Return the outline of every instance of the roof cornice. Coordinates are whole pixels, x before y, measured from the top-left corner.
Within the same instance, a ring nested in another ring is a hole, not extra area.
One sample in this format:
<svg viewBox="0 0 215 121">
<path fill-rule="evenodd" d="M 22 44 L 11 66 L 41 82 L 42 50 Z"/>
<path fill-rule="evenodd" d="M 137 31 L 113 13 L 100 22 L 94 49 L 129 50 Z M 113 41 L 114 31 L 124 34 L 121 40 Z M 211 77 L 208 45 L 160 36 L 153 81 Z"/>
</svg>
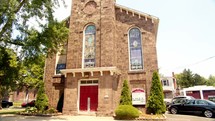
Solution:
<svg viewBox="0 0 215 121">
<path fill-rule="evenodd" d="M 134 15 L 135 14 L 139 15 L 139 18 L 144 17 L 147 21 L 148 18 L 151 19 L 152 23 L 156 22 L 157 24 L 159 22 L 159 18 L 157 17 L 143 12 L 129 8 L 118 4 L 115 4 L 115 7 L 120 9 L 122 11 L 123 10 L 127 12 L 127 13 L 130 12 Z"/>
</svg>

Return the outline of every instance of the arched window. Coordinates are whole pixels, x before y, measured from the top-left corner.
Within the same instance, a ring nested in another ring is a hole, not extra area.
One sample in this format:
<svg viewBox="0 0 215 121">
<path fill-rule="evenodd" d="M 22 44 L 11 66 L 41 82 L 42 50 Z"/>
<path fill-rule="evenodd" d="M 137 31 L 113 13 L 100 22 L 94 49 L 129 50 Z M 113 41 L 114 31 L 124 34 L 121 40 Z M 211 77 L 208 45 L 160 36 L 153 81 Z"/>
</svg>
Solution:
<svg viewBox="0 0 215 121">
<path fill-rule="evenodd" d="M 130 70 L 142 70 L 143 68 L 143 64 L 142 49 L 141 37 L 141 33 L 139 29 L 137 28 L 133 28 L 129 30 L 129 56 L 130 54 L 129 66 Z"/>
<path fill-rule="evenodd" d="M 84 43 L 83 62 L 83 66 L 84 68 L 95 67 L 95 58 L 96 52 L 95 54 L 96 46 L 96 27 L 93 25 L 88 25 L 85 30 L 84 35 L 84 40 L 83 45 Z"/>
</svg>

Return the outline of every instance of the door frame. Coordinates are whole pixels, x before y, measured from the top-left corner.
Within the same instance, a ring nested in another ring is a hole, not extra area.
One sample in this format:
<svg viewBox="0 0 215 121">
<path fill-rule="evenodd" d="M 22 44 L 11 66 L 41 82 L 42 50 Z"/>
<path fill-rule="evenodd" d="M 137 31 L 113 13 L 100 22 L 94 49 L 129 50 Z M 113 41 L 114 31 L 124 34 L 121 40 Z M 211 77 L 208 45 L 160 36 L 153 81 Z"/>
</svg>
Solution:
<svg viewBox="0 0 215 121">
<path fill-rule="evenodd" d="M 97 78 L 94 78 L 90 79 L 82 79 L 78 80 L 78 94 L 77 105 L 78 113 L 83 112 L 81 111 L 80 110 L 80 87 L 83 86 L 92 86 L 97 85 L 98 87 L 98 101 L 99 99 L 99 80 Z M 98 81 L 98 83 L 85 84 L 81 84 L 81 81 Z M 87 112 L 83 111 L 86 113 L 90 113 L 90 111 L 85 111 Z"/>
</svg>

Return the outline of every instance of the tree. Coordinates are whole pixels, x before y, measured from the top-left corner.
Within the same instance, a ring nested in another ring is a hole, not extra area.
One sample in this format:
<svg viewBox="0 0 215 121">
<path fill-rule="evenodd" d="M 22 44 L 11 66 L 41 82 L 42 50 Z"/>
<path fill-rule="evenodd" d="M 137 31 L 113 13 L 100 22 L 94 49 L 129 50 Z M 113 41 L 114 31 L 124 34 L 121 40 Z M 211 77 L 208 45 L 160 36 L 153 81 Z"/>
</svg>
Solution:
<svg viewBox="0 0 215 121">
<path fill-rule="evenodd" d="M 154 72 L 153 75 L 152 79 L 152 83 L 150 92 L 150 96 L 148 98 L 146 106 L 147 110 L 147 113 L 160 114 L 161 114 L 165 113 L 166 109 L 166 107 L 164 101 L 164 97 L 163 90 L 160 79 L 157 72 Z"/>
<path fill-rule="evenodd" d="M 60 46 L 58 46 L 64 44 L 67 39 L 68 35 L 68 29 L 67 25 L 65 21 L 61 22 L 56 21 L 53 16 L 54 8 L 59 7 L 59 2 L 65 0 L 9 0 L 11 1 L 5 0 L 1 0 L 0 9 L 0 46 L 8 48 L 12 45 L 16 46 L 17 48 L 22 49 L 22 54 L 19 54 L 23 57 L 34 57 L 42 53 L 56 53 Z"/>
<path fill-rule="evenodd" d="M 33 24 L 42 27 L 44 27 L 42 23 L 48 23 L 46 22 L 51 23 L 54 21 L 53 11 L 54 13 L 54 8 L 59 7 L 59 2 L 60 0 L 9 0 L 11 1 L 5 0 L 1 0 L 0 11 L 0 37 L 1 37 L 0 41 L 2 41 L 6 43 L 16 44 L 17 45 L 21 45 L 25 44 L 24 42 L 20 41 L 14 41 L 17 40 L 22 40 L 24 39 L 19 37 L 24 37 L 30 34 L 28 34 L 30 26 L 32 22 L 32 20 L 35 20 Z M 17 31 L 22 35 L 17 38 L 13 40 L 12 33 L 15 31 Z M 62 1 L 64 2 L 64 0 L 61 0 Z"/>
<path fill-rule="evenodd" d="M 206 82 L 204 77 L 202 77 L 198 74 L 193 74 L 191 70 L 189 68 L 188 70 L 184 69 L 182 73 L 176 75 L 177 83 L 181 88 L 185 88 L 197 85 L 204 85 Z"/>
<path fill-rule="evenodd" d="M 48 105 L 48 98 L 46 94 L 45 93 L 44 84 L 45 83 L 41 82 L 38 92 L 36 99 L 35 105 L 39 112 L 43 112 L 42 113 L 47 109 Z"/>
<path fill-rule="evenodd" d="M 16 80 L 18 76 L 18 71 L 19 65 L 17 61 L 17 57 L 15 52 L 11 49 L 4 48 L 0 46 L 0 103 L 2 100 L 2 98 L 7 91 L 8 93 L 15 88 L 14 84 L 15 85 L 17 80 Z M 0 104 L 0 109 L 1 107 L 1 102 Z"/>
<path fill-rule="evenodd" d="M 56 53 L 64 44 L 68 37 L 68 25 L 67 21 L 59 22 L 55 20 L 53 14 L 54 8 L 59 7 L 59 2 L 65 0 L 5 0 L 1 0 L 0 9 L 0 46 L 1 50 L 0 51 L 9 50 L 18 51 L 19 55 L 18 59 L 8 59 L 4 59 L 8 61 L 1 61 L 4 54 L 0 53 L 0 60 L 3 64 L 0 70 L 0 82 L 2 86 L 0 92 L 4 92 L 2 87 L 8 87 L 6 89 L 10 89 L 18 84 L 21 84 L 21 82 L 25 82 L 34 78 L 33 83 L 36 79 L 38 74 L 32 72 L 38 71 L 36 65 L 27 66 L 23 64 L 22 60 L 28 60 L 29 62 L 33 62 L 42 55 L 50 55 Z M 15 77 L 19 69 L 21 69 L 19 72 L 24 79 L 22 80 L 18 80 Z M 18 64 L 19 62 L 22 66 L 14 66 L 11 64 Z M 8 58 L 12 56 L 8 55 Z M 11 72 L 8 75 L 7 72 Z M 41 79 L 39 75 L 39 81 Z M 30 78 L 33 74 L 34 76 Z M 0 96 L 0 101 L 2 98 Z M 16 73 L 12 74 L 16 71 Z"/>
<path fill-rule="evenodd" d="M 131 94 L 129 89 L 128 82 L 127 80 L 124 80 L 123 86 L 120 99 L 120 105 L 132 105 L 132 103 Z"/>
<path fill-rule="evenodd" d="M 194 80 L 193 84 L 196 85 L 205 85 L 206 83 L 206 79 L 198 74 L 194 74 L 193 79 Z"/>
<path fill-rule="evenodd" d="M 39 55 L 37 59 L 36 57 L 34 61 L 29 61 L 28 59 L 24 59 L 21 64 L 21 67 L 23 68 L 20 68 L 19 73 L 19 77 L 17 83 L 17 88 L 20 90 L 26 89 L 25 90 L 27 96 L 25 97 L 28 97 L 28 90 L 31 89 L 38 89 L 40 85 L 40 84 L 43 80 L 44 67 L 45 63 L 45 58 L 46 56 L 41 54 L 42 55 Z M 26 102 L 28 102 L 28 98 L 26 98 Z"/>
<path fill-rule="evenodd" d="M 210 75 L 206 82 L 206 85 L 211 86 L 215 86 L 215 76 Z"/>
</svg>

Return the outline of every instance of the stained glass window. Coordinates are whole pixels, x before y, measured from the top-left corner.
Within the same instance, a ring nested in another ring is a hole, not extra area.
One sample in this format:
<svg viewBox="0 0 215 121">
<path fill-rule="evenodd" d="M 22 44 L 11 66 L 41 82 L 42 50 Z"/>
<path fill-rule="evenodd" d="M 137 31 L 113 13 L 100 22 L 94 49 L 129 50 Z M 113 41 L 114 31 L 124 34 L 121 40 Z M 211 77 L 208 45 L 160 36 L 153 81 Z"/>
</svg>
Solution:
<svg viewBox="0 0 215 121">
<path fill-rule="evenodd" d="M 129 46 L 130 52 L 129 50 L 130 54 L 130 61 L 129 65 L 131 70 L 142 70 L 143 68 L 143 64 L 142 49 L 141 37 L 141 33 L 139 29 L 137 28 L 132 28 L 131 30 L 130 28 L 129 35 Z"/>
<path fill-rule="evenodd" d="M 93 25 L 88 25 L 85 30 L 85 31 L 84 35 L 85 33 L 84 46 L 84 67 L 87 68 L 91 67 L 95 67 L 95 53 L 96 47 L 95 49 L 96 37 L 96 27 Z"/>
</svg>

